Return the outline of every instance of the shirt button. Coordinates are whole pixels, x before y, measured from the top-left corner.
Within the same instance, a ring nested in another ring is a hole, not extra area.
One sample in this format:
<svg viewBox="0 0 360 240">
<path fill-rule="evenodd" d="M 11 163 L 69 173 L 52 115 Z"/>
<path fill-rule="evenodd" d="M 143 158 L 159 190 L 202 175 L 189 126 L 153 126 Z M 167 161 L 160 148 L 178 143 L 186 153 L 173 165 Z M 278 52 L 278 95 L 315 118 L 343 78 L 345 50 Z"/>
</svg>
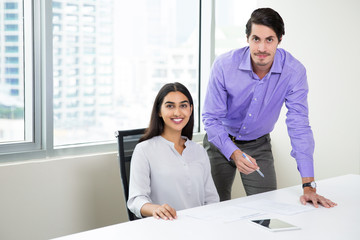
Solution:
<svg viewBox="0 0 360 240">
<path fill-rule="evenodd" d="M 257 98 L 254 98 L 254 101 L 257 101 Z"/>
<path fill-rule="evenodd" d="M 244 129 L 246 129 L 245 125 L 243 128 Z"/>
<path fill-rule="evenodd" d="M 252 115 L 250 112 L 249 116 L 251 117 Z"/>
<path fill-rule="evenodd" d="M 239 135 L 238 138 L 241 138 L 241 135 Z"/>
</svg>

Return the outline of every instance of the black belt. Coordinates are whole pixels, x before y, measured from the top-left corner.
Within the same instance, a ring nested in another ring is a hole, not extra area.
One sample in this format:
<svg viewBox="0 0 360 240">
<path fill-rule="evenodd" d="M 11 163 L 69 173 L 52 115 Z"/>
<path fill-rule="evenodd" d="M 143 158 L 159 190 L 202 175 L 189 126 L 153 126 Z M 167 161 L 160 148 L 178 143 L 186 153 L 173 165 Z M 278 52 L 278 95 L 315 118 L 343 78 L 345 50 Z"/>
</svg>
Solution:
<svg viewBox="0 0 360 240">
<path fill-rule="evenodd" d="M 238 144 L 244 144 L 252 142 L 254 142 L 259 139 L 267 135 L 267 134 L 256 139 L 252 140 L 246 140 L 248 141 L 242 140 L 236 140 L 236 137 L 233 136 L 229 134 L 230 139 L 235 143 Z"/>
</svg>

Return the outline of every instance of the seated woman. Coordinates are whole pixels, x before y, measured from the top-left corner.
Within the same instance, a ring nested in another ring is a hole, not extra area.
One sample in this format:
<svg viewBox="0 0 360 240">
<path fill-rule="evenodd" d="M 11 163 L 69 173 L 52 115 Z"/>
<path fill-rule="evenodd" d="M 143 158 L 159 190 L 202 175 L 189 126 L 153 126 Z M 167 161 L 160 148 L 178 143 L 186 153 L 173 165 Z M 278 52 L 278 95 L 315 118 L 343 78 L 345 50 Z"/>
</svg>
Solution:
<svg viewBox="0 0 360 240">
<path fill-rule="evenodd" d="M 135 148 L 131 162 L 128 208 L 138 217 L 153 216 L 159 219 L 172 220 L 177 218 L 176 211 L 217 202 L 220 200 L 212 178 L 210 169 L 210 165 L 207 153 L 202 146 L 192 141 L 193 129 L 194 124 L 193 101 L 188 89 L 183 85 L 179 83 L 171 83 L 163 86 L 155 99 L 153 107 L 149 126 Z"/>
</svg>

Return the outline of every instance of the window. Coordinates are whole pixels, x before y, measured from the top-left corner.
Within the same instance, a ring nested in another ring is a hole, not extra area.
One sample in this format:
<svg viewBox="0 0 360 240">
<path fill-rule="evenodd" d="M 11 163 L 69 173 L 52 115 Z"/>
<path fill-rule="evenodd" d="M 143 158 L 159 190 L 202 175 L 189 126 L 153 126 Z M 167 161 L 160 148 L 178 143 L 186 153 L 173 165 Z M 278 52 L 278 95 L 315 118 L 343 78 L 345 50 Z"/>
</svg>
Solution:
<svg viewBox="0 0 360 240">
<path fill-rule="evenodd" d="M 86 13 L 91 13 L 95 12 L 96 7 L 93 5 L 84 4 L 83 8 L 83 12 Z"/>
<path fill-rule="evenodd" d="M 5 38 L 5 42 L 18 42 L 19 38 L 19 36 L 15 35 L 6 35 Z"/>
<path fill-rule="evenodd" d="M 0 132 L 2 133 L 0 137 L 0 154 L 2 154 L 4 149 L 8 151 L 15 149 L 18 151 L 28 147 L 34 143 L 33 132 L 33 121 L 32 114 L 33 110 L 32 73 L 32 45 L 30 40 L 32 39 L 32 24 L 30 8 L 27 3 L 26 8 L 23 1 L 19 0 L 17 1 L 0 1 L 0 14 L 1 18 L 0 25 L 0 48 L 2 52 L 0 55 L 0 70 L 1 74 L 0 81 Z M 14 148 L 12 143 L 18 143 L 22 146 Z M 28 30 L 25 30 L 25 25 Z M 26 71 L 25 68 L 25 61 L 26 63 Z"/>
<path fill-rule="evenodd" d="M 53 16 L 53 23 L 57 23 L 61 21 L 62 19 L 62 15 L 59 13 L 54 13 Z"/>
<path fill-rule="evenodd" d="M 5 63 L 8 63 L 15 64 L 19 63 L 19 57 L 5 57 Z"/>
<path fill-rule="evenodd" d="M 17 46 L 6 46 L 5 49 L 5 53 L 18 53 L 19 51 L 19 47 Z"/>
<path fill-rule="evenodd" d="M 67 43 L 75 43 L 79 42 L 79 37 L 74 35 L 70 35 L 68 36 L 67 37 Z"/>
<path fill-rule="evenodd" d="M 12 2 L 7 2 L 4 4 L 4 8 L 5 10 L 18 9 L 18 3 Z"/>
<path fill-rule="evenodd" d="M 18 14 L 11 13 L 7 13 L 4 15 L 4 19 L 7 20 L 17 20 L 18 18 Z"/>
<path fill-rule="evenodd" d="M 11 89 L 10 92 L 10 96 L 19 96 L 19 90 L 17 89 Z"/>
<path fill-rule="evenodd" d="M 17 78 L 6 78 L 6 83 L 12 85 L 19 85 L 19 79 Z"/>
<path fill-rule="evenodd" d="M 114 140 L 113 131 L 120 129 L 142 128 L 147 126 L 154 98 L 160 87 L 165 83 L 179 81 L 189 86 L 196 105 L 194 116 L 198 117 L 198 83 L 199 23 L 199 1 L 188 0 L 182 1 L 137 0 L 133 1 L 123 0 L 110 1 L 106 0 L 98 0 L 91 3 L 87 2 L 76 4 L 67 3 L 64 9 L 60 6 L 53 7 L 54 15 L 62 13 L 73 20 L 64 22 L 54 21 L 54 34 L 63 38 L 54 40 L 54 50 L 65 53 L 65 59 L 73 60 L 77 59 L 76 70 L 73 63 L 68 65 L 63 61 L 60 66 L 57 61 L 53 61 L 55 69 L 62 69 L 65 75 L 60 75 L 54 71 L 54 92 L 66 92 L 66 98 L 56 100 L 65 101 L 71 97 L 75 102 L 62 104 L 63 108 L 54 109 L 54 140 L 55 147 L 64 145 L 106 141 Z M 69 82 L 69 77 L 80 79 L 76 89 L 65 89 L 69 85 L 59 86 L 55 81 Z M 174 58 L 181 60 L 181 67 L 174 65 Z M 194 59 L 191 63 L 183 64 L 184 59 Z M 68 111 L 75 108 L 77 113 Z M 160 61 L 164 62 L 160 66 L 156 63 Z M 77 119 L 73 121 L 75 114 Z"/>
<path fill-rule="evenodd" d="M 61 2 L 53 1 L 52 7 L 55 9 L 61 9 L 62 7 L 62 3 Z"/>
<path fill-rule="evenodd" d="M 18 31 L 18 25 L 16 24 L 6 24 L 4 27 L 5 31 Z"/>
<path fill-rule="evenodd" d="M 79 31 L 79 27 L 72 24 L 70 25 L 70 24 L 64 27 L 65 31 L 72 32 L 74 33 Z"/>
<path fill-rule="evenodd" d="M 113 151 L 115 144 L 114 130 L 147 127 L 153 102 L 157 92 L 165 83 L 179 81 L 188 87 L 194 99 L 195 131 L 199 130 L 199 59 L 200 1 L 192 0 L 98 0 L 68 1 L 14 0 L 5 2 L 0 0 L 0 74 L 0 155 L 7 154 L 14 155 L 16 159 L 19 154 L 29 158 L 29 153 L 39 156 L 55 156 L 63 150 L 72 151 L 90 143 Z M 51 20 L 42 23 L 43 19 Z"/>
<path fill-rule="evenodd" d="M 222 53 L 224 53 L 232 49 L 239 48 L 247 45 L 247 41 L 245 31 L 245 27 L 250 15 L 255 8 L 256 10 L 257 0 L 216 0 L 215 5 L 216 5 L 215 16 L 215 57 Z"/>
<path fill-rule="evenodd" d="M 72 23 L 77 22 L 79 21 L 79 17 L 77 15 L 67 14 L 65 18 L 67 22 Z"/>
<path fill-rule="evenodd" d="M 72 4 L 68 3 L 65 8 L 64 10 L 69 13 L 77 12 L 79 9 L 78 5 L 76 4 Z"/>
<path fill-rule="evenodd" d="M 6 67 L 5 70 L 5 74 L 9 75 L 14 74 L 18 74 L 19 73 L 19 69 L 18 68 L 14 68 Z"/>
<path fill-rule="evenodd" d="M 86 15 L 83 17 L 83 21 L 87 23 L 94 23 L 96 18 L 94 17 L 96 16 L 92 16 Z"/>
</svg>

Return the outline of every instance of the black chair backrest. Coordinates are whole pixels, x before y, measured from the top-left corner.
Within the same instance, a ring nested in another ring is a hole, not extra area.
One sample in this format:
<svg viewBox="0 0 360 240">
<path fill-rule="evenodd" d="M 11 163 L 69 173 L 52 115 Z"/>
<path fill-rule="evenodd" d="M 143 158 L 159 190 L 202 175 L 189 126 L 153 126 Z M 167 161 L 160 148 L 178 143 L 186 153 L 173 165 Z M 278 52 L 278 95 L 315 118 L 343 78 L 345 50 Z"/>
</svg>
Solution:
<svg viewBox="0 0 360 240">
<path fill-rule="evenodd" d="M 124 192 L 125 200 L 125 204 L 127 203 L 129 194 L 129 184 L 130 168 L 130 164 L 133 151 L 135 146 L 138 142 L 139 138 L 144 134 L 145 128 L 141 129 L 125 130 L 116 131 L 115 134 L 118 144 L 118 154 L 120 169 L 120 173 Z M 136 217 L 126 206 L 128 217 L 130 221 L 137 219 Z M 126 148 L 125 150 L 124 139 L 127 138 L 126 144 Z"/>
</svg>

